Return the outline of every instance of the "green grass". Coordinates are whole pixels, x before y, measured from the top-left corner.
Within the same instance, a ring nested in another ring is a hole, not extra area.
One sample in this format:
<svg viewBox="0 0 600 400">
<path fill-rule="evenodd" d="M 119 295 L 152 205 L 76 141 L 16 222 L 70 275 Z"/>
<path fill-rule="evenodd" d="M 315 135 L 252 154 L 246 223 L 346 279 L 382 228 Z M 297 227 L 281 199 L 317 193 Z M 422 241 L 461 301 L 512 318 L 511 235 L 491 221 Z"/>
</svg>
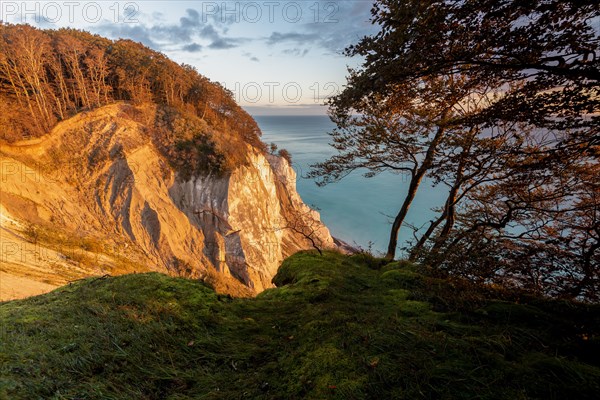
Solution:
<svg viewBox="0 0 600 400">
<path fill-rule="evenodd" d="M 425 398 L 446 399 L 596 399 L 600 391 L 600 309 L 596 306 L 545 300 L 517 293 L 473 286 L 460 280 L 437 277 L 425 268 L 402 262 L 387 264 L 363 255 L 350 257 L 334 253 L 317 254 L 301 252 L 285 261 L 274 281 L 279 288 L 268 290 L 253 299 L 236 299 L 216 294 L 202 283 L 153 273 L 106 278 L 92 278 L 59 289 L 47 295 L 0 304 L 0 398 L 15 399 L 413 399 Z"/>
</svg>

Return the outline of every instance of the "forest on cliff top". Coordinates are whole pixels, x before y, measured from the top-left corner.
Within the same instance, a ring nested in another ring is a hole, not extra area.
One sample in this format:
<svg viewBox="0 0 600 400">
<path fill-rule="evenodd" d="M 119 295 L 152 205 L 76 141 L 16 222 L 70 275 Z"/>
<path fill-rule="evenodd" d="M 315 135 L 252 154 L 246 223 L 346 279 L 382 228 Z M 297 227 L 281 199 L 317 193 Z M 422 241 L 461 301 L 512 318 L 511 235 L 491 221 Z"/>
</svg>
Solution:
<svg viewBox="0 0 600 400">
<path fill-rule="evenodd" d="M 229 169 L 243 161 L 243 148 L 236 154 L 229 154 L 218 144 L 220 135 L 232 136 L 261 150 L 265 150 L 257 123 L 235 101 L 231 92 L 218 83 L 212 81 L 198 73 L 194 67 L 175 63 L 162 54 L 131 40 L 121 39 L 115 41 L 75 29 L 41 30 L 28 25 L 15 25 L 0 23 L 0 128 L 0 139 L 8 143 L 42 136 L 47 133 L 59 122 L 77 114 L 120 101 L 125 101 L 137 105 L 152 104 L 160 107 L 155 127 L 149 135 L 168 158 L 183 171 L 205 170 L 218 172 Z"/>
</svg>

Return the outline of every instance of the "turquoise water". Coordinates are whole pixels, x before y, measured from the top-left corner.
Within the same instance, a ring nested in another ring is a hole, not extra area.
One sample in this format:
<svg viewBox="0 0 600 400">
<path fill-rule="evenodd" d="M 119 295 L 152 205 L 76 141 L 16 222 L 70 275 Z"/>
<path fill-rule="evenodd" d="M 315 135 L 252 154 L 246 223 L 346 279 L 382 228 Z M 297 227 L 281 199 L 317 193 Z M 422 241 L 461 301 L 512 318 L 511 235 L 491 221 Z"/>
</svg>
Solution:
<svg viewBox="0 0 600 400">
<path fill-rule="evenodd" d="M 372 178 L 364 178 L 364 171 L 356 171 L 338 182 L 319 188 L 313 180 L 306 177 L 311 164 L 325 160 L 336 151 L 328 145 L 330 137 L 327 133 L 335 127 L 327 116 L 255 116 L 263 134 L 262 140 L 266 143 L 275 142 L 281 148 L 287 149 L 292 155 L 292 164 L 298 175 L 297 185 L 298 191 L 305 203 L 320 210 L 323 222 L 330 228 L 332 235 L 352 244 L 367 248 L 371 241 L 373 252 L 384 252 L 387 248 L 391 223 L 402 203 L 408 184 L 408 179 L 401 174 L 384 173 Z M 411 208 L 406 222 L 421 227 L 435 214 L 429 209 L 443 205 L 445 191 L 443 187 L 432 188 L 425 180 L 421 191 L 417 196 Z M 412 231 L 407 225 L 400 230 L 399 249 L 408 240 L 412 238 Z"/>
</svg>

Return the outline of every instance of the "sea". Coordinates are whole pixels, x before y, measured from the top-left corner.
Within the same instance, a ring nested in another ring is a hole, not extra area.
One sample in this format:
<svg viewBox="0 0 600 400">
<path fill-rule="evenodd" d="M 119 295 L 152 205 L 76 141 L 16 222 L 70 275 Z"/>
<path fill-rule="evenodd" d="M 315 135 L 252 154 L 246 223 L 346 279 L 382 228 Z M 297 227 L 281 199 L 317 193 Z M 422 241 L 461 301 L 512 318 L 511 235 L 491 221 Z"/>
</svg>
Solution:
<svg viewBox="0 0 600 400">
<path fill-rule="evenodd" d="M 263 133 L 262 139 L 266 144 L 275 143 L 279 149 L 286 148 L 292 156 L 292 166 L 297 174 L 297 189 L 304 202 L 320 212 L 322 221 L 329 227 L 332 235 L 352 245 L 372 252 L 378 255 L 385 254 L 389 239 L 391 224 L 401 206 L 408 187 L 408 177 L 402 174 L 387 172 L 368 178 L 364 176 L 367 170 L 355 171 L 341 180 L 322 187 L 317 186 L 315 180 L 307 177 L 312 165 L 325 160 L 337 152 L 330 146 L 331 138 L 329 134 L 335 126 L 328 116 L 254 116 Z M 435 214 L 432 210 L 443 205 L 447 191 L 443 185 L 434 187 L 429 180 L 425 180 L 411 207 L 405 224 L 400 231 L 397 256 L 403 255 L 402 248 L 407 246 L 414 239 L 412 227 L 425 227 Z"/>
</svg>

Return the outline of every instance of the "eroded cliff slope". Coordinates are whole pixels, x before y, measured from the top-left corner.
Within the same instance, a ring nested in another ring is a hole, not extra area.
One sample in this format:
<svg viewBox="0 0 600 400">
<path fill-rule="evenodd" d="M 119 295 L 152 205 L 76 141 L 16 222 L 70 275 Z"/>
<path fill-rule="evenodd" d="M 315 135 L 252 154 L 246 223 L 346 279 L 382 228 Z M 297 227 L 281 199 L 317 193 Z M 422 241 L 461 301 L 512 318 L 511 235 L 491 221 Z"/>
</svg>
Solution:
<svg viewBox="0 0 600 400">
<path fill-rule="evenodd" d="M 37 293 L 85 276 L 150 271 L 160 271 L 175 275 L 202 278 L 213 284 L 217 290 L 238 295 L 251 295 L 271 286 L 271 281 L 282 259 L 299 250 L 313 247 L 328 248 L 334 245 L 328 230 L 320 221 L 319 214 L 305 205 L 295 190 L 295 173 L 286 160 L 263 152 L 245 143 L 234 143 L 243 146 L 244 158 L 235 168 L 223 173 L 182 173 L 175 170 L 148 133 L 157 118 L 157 106 L 137 107 L 122 103 L 106 106 L 74 117 L 58 124 L 51 133 L 41 138 L 2 145 L 0 155 L 2 188 L 0 194 L 1 227 L 0 232 L 0 297 L 6 299 Z"/>
</svg>

